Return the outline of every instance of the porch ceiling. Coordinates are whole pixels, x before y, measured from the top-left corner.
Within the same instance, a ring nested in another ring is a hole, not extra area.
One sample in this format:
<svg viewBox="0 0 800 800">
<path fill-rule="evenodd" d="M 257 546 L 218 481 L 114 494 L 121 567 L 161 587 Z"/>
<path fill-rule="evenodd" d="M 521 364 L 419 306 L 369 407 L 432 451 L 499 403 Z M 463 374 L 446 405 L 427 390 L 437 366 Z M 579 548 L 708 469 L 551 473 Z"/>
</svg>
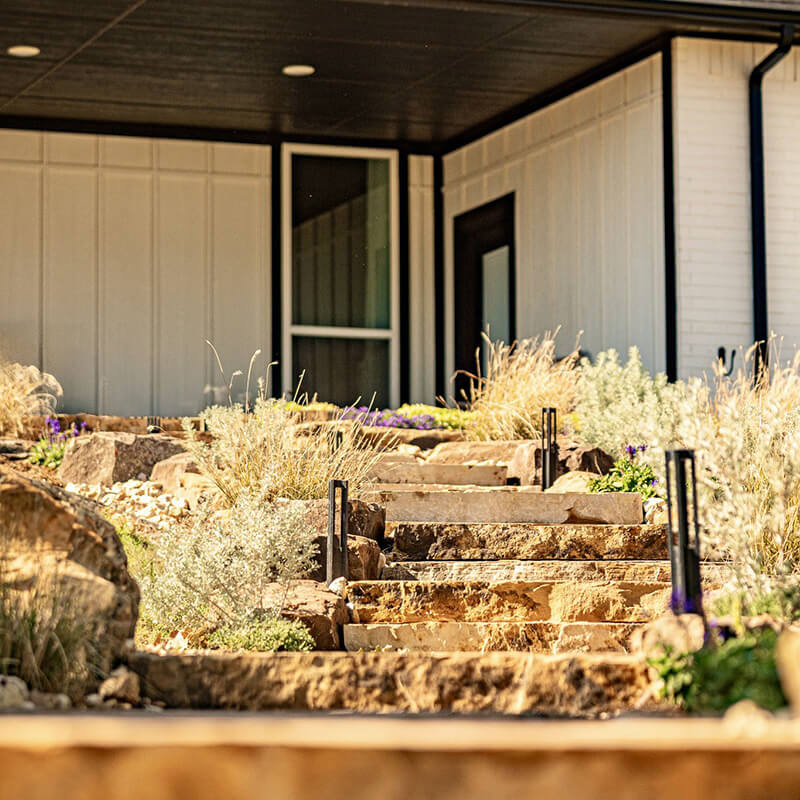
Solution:
<svg viewBox="0 0 800 800">
<path fill-rule="evenodd" d="M 800 2 L 721 0 L 717 3 L 622 0 L 613 3 L 527 0 L 387 0 L 73 0 L 1 0 L 0 5 L 0 124 L 20 125 L 39 117 L 63 121 L 52 125 L 80 128 L 80 123 L 122 123 L 222 129 L 247 134 L 335 137 L 434 144 L 451 141 L 536 96 L 586 73 L 669 32 L 703 31 L 765 36 L 790 14 L 800 18 Z M 312 63 L 318 72 L 311 78 L 284 78 L 280 68 L 293 63 Z M 41 56 L 30 59 L 11 58 L 4 51 L 15 43 L 40 46 Z"/>
</svg>

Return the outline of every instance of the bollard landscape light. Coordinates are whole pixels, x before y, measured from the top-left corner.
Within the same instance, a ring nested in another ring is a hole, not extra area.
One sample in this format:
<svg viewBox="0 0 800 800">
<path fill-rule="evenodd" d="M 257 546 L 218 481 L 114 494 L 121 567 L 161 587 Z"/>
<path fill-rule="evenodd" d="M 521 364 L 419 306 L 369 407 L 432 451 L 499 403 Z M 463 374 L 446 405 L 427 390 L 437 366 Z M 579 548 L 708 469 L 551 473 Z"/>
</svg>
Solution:
<svg viewBox="0 0 800 800">
<path fill-rule="evenodd" d="M 334 480 L 329 481 L 329 499 L 326 571 L 326 582 L 329 586 L 335 578 L 341 577 L 348 578 L 348 554 L 347 547 L 348 525 L 348 494 L 349 480 Z M 335 531 L 336 511 L 336 493 L 338 488 L 340 492 L 340 506 L 339 511 L 340 527 L 338 538 Z"/>
<path fill-rule="evenodd" d="M 541 459 L 541 484 L 543 492 L 551 487 L 556 478 L 557 458 L 557 408 L 542 408 L 542 436 Z"/>
<path fill-rule="evenodd" d="M 158 416 L 146 416 L 146 430 L 147 434 L 152 434 L 157 433 L 162 431 L 162 418 Z"/>
<path fill-rule="evenodd" d="M 694 451 L 680 449 L 666 452 L 666 472 L 668 519 L 668 539 L 672 584 L 672 612 L 677 615 L 687 613 L 703 615 L 700 569 L 700 555 L 696 484 L 696 469 Z"/>
</svg>

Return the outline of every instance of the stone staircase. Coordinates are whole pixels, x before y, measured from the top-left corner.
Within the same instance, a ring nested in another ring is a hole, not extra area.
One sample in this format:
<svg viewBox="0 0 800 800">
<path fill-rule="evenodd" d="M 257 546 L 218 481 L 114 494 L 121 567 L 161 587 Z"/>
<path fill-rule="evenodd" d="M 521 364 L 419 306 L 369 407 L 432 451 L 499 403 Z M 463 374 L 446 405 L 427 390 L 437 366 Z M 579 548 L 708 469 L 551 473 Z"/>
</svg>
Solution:
<svg viewBox="0 0 800 800">
<path fill-rule="evenodd" d="M 363 498 L 383 504 L 387 510 L 387 537 L 393 544 L 380 580 L 352 582 L 346 587 L 352 622 L 344 627 L 344 646 L 351 651 L 400 650 L 431 652 L 472 651 L 519 651 L 547 655 L 632 653 L 635 630 L 667 611 L 671 589 L 665 525 L 642 524 L 641 500 L 637 494 L 542 493 L 539 487 L 511 487 L 498 484 L 477 486 L 463 485 L 462 473 L 451 469 L 458 482 L 452 485 L 394 484 L 377 488 Z M 712 566 L 704 571 L 704 580 L 713 586 L 721 581 L 720 568 Z"/>
</svg>

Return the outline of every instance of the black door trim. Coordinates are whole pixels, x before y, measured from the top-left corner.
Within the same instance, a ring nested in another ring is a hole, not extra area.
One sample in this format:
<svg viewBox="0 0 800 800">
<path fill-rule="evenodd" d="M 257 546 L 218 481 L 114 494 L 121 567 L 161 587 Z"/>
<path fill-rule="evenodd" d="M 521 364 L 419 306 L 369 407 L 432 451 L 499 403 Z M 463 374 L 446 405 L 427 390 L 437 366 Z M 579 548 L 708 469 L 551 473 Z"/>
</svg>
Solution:
<svg viewBox="0 0 800 800">
<path fill-rule="evenodd" d="M 516 275 L 515 218 L 515 196 L 513 192 L 456 216 L 453 221 L 453 244 L 454 366 L 456 371 L 463 370 L 472 371 L 475 367 L 475 351 L 480 345 L 482 292 L 473 275 L 471 281 L 459 276 L 459 265 L 476 265 L 478 257 L 482 254 L 503 246 L 509 246 L 509 324 L 510 340 L 514 341 L 516 337 Z M 464 382 L 456 381 L 457 395 L 464 387 Z"/>
</svg>

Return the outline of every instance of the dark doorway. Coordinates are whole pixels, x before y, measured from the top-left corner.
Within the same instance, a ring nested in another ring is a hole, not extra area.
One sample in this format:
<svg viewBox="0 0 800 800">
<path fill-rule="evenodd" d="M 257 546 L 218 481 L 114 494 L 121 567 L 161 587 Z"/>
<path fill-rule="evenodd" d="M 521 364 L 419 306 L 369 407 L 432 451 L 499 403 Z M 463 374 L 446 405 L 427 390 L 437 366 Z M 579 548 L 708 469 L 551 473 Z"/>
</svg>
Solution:
<svg viewBox="0 0 800 800">
<path fill-rule="evenodd" d="M 507 343 L 514 341 L 516 334 L 515 303 L 514 202 L 513 193 L 457 216 L 454 220 L 454 282 L 455 366 L 457 373 L 455 381 L 456 400 L 461 401 L 469 387 L 469 377 L 462 372 L 474 374 L 477 368 L 476 356 L 485 362 L 485 342 L 481 334 L 487 330 L 493 340 L 501 339 Z"/>
</svg>

